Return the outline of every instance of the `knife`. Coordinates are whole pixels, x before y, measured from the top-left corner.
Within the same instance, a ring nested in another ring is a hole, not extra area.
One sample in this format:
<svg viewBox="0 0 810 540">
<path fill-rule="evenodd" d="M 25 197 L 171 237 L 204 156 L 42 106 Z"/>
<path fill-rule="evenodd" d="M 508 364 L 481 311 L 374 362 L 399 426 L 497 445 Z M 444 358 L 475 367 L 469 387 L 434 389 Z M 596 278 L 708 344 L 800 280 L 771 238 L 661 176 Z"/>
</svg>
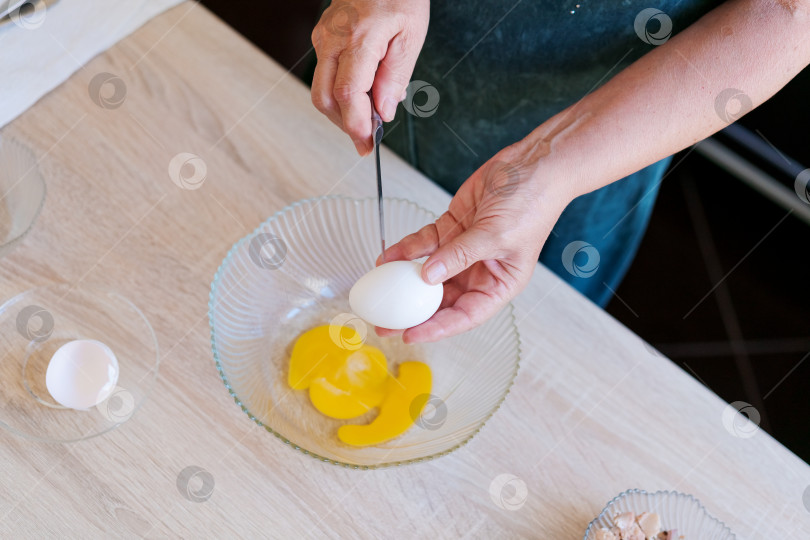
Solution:
<svg viewBox="0 0 810 540">
<path fill-rule="evenodd" d="M 377 189 L 379 224 L 381 244 L 381 257 L 382 263 L 385 263 L 385 245 L 384 216 L 381 171 L 380 162 L 380 143 L 383 136 L 383 122 L 374 105 L 373 98 L 371 100 L 372 122 L 372 133 L 375 151 L 376 170 L 377 180 Z"/>
</svg>

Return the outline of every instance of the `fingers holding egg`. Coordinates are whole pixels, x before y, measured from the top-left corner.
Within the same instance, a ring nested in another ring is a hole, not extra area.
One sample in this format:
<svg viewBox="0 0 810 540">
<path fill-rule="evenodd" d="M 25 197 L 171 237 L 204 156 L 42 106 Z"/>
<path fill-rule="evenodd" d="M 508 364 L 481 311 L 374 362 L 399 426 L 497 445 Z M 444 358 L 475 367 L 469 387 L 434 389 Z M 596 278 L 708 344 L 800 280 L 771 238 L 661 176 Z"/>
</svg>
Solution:
<svg viewBox="0 0 810 540">
<path fill-rule="evenodd" d="M 393 337 L 398 336 L 403 334 L 404 330 L 400 329 L 391 329 L 380 327 L 375 327 L 375 333 L 380 337 Z"/>
<path fill-rule="evenodd" d="M 431 255 L 439 246 L 439 239 L 438 230 L 436 224 L 428 224 L 418 231 L 408 235 L 395 244 L 386 249 L 385 254 L 385 260 L 390 262 L 400 260 L 412 260 Z M 378 257 L 376 264 L 379 266 L 382 262 L 382 257 Z"/>
<path fill-rule="evenodd" d="M 457 300 L 464 292 L 458 285 L 452 282 L 444 282 L 443 296 L 438 310 L 426 321 L 410 329 L 392 329 L 380 327 L 375 327 L 375 333 L 380 337 L 391 337 L 402 336 L 407 332 L 412 335 L 411 330 L 430 324 L 433 319 L 445 309 L 453 306 Z M 419 330 L 417 334 L 422 333 Z"/>
<path fill-rule="evenodd" d="M 420 325 L 406 330 L 403 334 L 403 342 L 408 343 L 422 343 L 433 342 L 465 332 L 477 326 L 493 316 L 505 305 L 506 301 L 482 292 L 474 290 L 465 292 L 459 296 L 452 306 L 439 310 L 431 319 Z"/>
<path fill-rule="evenodd" d="M 433 317 L 424 323 L 413 328 L 408 329 L 404 332 L 402 337 L 404 342 L 408 344 L 415 343 L 426 343 L 435 342 L 454 335 L 462 333 L 474 327 L 474 324 L 468 314 L 463 310 L 457 307 L 450 307 L 441 310 Z"/>
</svg>

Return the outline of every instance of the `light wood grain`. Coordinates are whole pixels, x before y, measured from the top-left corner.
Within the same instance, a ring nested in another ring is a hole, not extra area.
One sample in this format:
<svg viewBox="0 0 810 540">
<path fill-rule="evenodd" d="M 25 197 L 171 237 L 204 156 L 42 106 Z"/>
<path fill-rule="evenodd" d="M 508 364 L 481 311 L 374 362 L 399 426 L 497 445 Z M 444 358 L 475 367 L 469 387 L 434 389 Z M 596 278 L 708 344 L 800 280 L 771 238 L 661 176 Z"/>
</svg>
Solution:
<svg viewBox="0 0 810 540">
<path fill-rule="evenodd" d="M 810 517 L 801 495 L 810 482 L 809 467 L 762 431 L 750 439 L 734 438 L 721 425 L 724 403 L 667 360 L 651 353 L 639 338 L 539 266 L 527 291 L 515 301 L 524 354 L 521 371 L 504 406 L 466 447 L 437 461 L 390 470 L 364 472 L 339 469 L 294 452 L 250 421 L 231 400 L 217 375 L 210 350 L 206 312 L 210 280 L 229 247 L 271 214 L 298 199 L 330 193 L 373 196 L 373 160 L 357 158 L 349 140 L 312 108 L 306 88 L 199 5 L 185 3 L 162 15 L 90 63 L 6 128 L 5 133 L 23 140 L 37 152 L 50 192 L 34 231 L 0 263 L 0 297 L 5 298 L 30 287 L 59 281 L 110 285 L 137 302 L 157 330 L 162 362 L 156 389 L 144 406 L 123 427 L 97 439 L 69 445 L 36 444 L 0 431 L 0 536 L 7 537 L 424 537 L 517 537 L 577 539 L 608 499 L 628 488 L 672 489 L 693 494 L 742 538 L 810 538 Z M 383 156 L 388 195 L 406 197 L 438 213 L 445 209 L 450 197 L 386 150 Z M 207 180 L 197 191 L 182 191 L 169 180 L 167 164 L 179 151 L 199 154 L 208 166 Z M 88 98 L 88 83 L 95 74 L 106 71 L 120 76 L 128 86 L 125 103 L 118 109 L 101 109 Z M 175 485 L 178 472 L 192 464 L 211 472 L 216 483 L 210 500 L 197 504 L 182 498 Z M 514 474 L 526 483 L 529 497 L 518 511 L 501 510 L 490 498 L 489 483 L 501 473 Z"/>
</svg>

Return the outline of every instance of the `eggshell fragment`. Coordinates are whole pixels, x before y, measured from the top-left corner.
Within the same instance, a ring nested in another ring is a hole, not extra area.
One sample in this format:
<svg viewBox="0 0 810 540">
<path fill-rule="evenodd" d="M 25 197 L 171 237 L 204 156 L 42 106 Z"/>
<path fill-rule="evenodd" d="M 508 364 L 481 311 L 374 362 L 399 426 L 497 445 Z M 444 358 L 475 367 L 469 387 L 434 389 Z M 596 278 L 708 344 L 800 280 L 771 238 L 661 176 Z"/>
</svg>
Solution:
<svg viewBox="0 0 810 540">
<path fill-rule="evenodd" d="M 66 407 L 81 410 L 89 409 L 107 399 L 114 390 L 119 376 L 119 365 L 114 353 L 107 345 L 96 340 L 82 339 L 65 343 L 53 354 L 46 371 L 46 387 L 53 398 L 60 404 Z"/>
</svg>

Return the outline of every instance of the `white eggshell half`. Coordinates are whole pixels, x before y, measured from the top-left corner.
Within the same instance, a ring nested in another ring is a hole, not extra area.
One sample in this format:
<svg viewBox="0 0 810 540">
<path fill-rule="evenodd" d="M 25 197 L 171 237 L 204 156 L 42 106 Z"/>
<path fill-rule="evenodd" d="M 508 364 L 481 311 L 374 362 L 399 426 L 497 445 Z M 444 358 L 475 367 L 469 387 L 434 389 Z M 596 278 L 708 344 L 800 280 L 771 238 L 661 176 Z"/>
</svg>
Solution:
<svg viewBox="0 0 810 540">
<path fill-rule="evenodd" d="M 114 390 L 119 376 L 119 364 L 112 350 L 105 344 L 96 340 L 83 339 L 71 341 L 61 346 L 53 355 L 46 370 L 46 386 L 50 394 L 59 404 L 72 409 L 84 410 L 97 405 L 109 397 Z"/>
<path fill-rule="evenodd" d="M 360 278 L 350 290 L 349 301 L 352 311 L 368 323 L 379 327 L 391 329 L 406 329 L 422 323 L 429 319 L 439 308 L 443 295 L 443 284 L 430 285 L 423 281 L 421 274 L 422 264 L 414 261 L 394 261 L 378 266 Z"/>
</svg>

